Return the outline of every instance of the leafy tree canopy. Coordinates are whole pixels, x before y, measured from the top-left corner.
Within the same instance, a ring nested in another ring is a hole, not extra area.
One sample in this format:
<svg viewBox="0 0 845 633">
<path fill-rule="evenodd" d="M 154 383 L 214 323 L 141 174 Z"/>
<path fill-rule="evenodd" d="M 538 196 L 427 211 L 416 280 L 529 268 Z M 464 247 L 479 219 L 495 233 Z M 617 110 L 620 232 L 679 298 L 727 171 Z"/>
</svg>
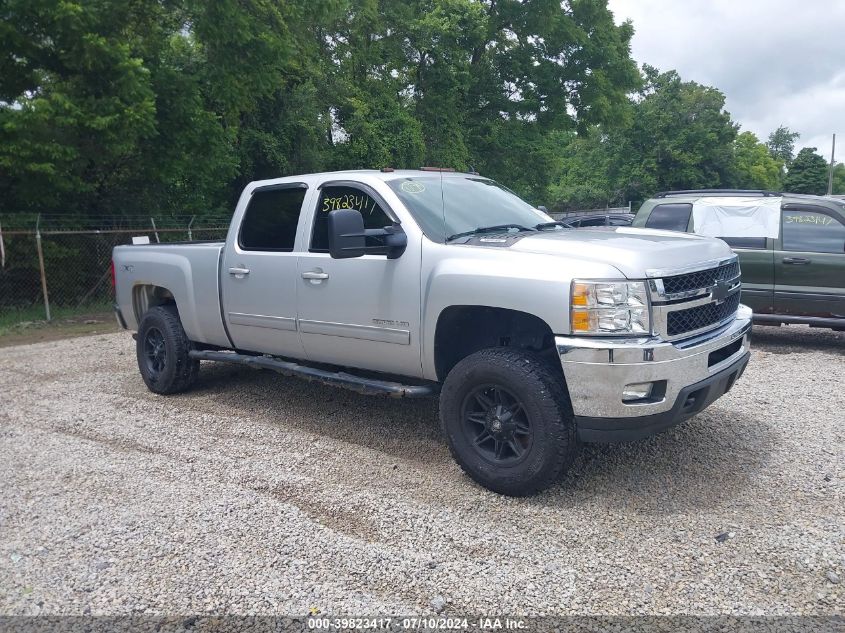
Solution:
<svg viewBox="0 0 845 633">
<path fill-rule="evenodd" d="M 647 66 L 639 71 L 630 56 L 631 23 L 615 24 L 605 0 L 214 0 L 0 0 L 0 212 L 59 212 L 109 215 L 178 213 L 203 214 L 230 210 L 244 184 L 253 179 L 332 169 L 436 165 L 475 170 L 499 180 L 538 203 L 558 208 L 606 206 L 641 200 L 662 189 L 705 187 L 780 188 L 798 134 L 781 125 L 764 145 L 750 132 L 739 134 L 720 91 Z M 786 178 L 791 187 L 819 191 L 817 161 L 799 153 Z"/>
<path fill-rule="evenodd" d="M 550 202 L 554 208 L 595 207 L 641 200 L 661 190 L 728 186 L 735 178 L 734 162 L 737 128 L 724 108 L 724 95 L 714 88 L 683 81 L 675 71 L 662 72 L 645 65 L 643 88 L 627 103 L 627 125 L 609 130 L 596 128 L 561 149 L 564 156 L 560 182 L 554 189 L 555 200 Z"/>
<path fill-rule="evenodd" d="M 832 193 L 836 195 L 845 195 L 845 163 L 837 163 L 834 167 L 833 174 L 832 189 Z"/>
<path fill-rule="evenodd" d="M 735 150 L 736 186 L 741 188 L 773 190 L 780 190 L 782 182 L 782 163 L 771 155 L 767 146 L 759 141 L 757 137 L 751 132 L 746 131 L 738 135 L 735 144 Z"/>
<path fill-rule="evenodd" d="M 616 26 L 604 0 L 531 1 L 507 0 L 218 0 L 133 0 L 2 0 L 0 14 L 0 211 L 75 212 L 101 215 L 162 212 L 201 213 L 229 208 L 244 183 L 252 179 L 325 169 L 386 166 L 416 167 L 424 163 L 479 169 L 530 195 L 544 196 L 561 162 L 555 141 L 561 133 L 624 120 L 628 107 L 626 94 L 638 87 L 639 76 L 630 55 L 631 24 Z"/>
<path fill-rule="evenodd" d="M 803 148 L 798 153 L 791 165 L 784 181 L 784 189 L 792 193 L 822 195 L 826 193 L 828 181 L 828 167 L 824 158 L 816 153 L 816 148 Z"/>
<path fill-rule="evenodd" d="M 781 125 L 769 135 L 766 145 L 773 158 L 780 161 L 788 167 L 794 157 L 794 151 L 795 141 L 800 138 L 800 134 L 792 131 L 785 126 Z"/>
</svg>

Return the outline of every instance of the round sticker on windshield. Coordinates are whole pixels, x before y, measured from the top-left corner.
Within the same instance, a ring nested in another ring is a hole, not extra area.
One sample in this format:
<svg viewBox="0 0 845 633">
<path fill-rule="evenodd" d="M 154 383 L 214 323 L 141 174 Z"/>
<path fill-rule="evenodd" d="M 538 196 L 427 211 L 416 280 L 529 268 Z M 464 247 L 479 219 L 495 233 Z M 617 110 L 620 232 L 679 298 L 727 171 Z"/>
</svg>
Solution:
<svg viewBox="0 0 845 633">
<path fill-rule="evenodd" d="M 415 181 L 410 180 L 406 180 L 401 183 L 401 188 L 404 192 L 414 194 L 420 193 L 425 191 L 425 187 L 422 183 Z"/>
</svg>

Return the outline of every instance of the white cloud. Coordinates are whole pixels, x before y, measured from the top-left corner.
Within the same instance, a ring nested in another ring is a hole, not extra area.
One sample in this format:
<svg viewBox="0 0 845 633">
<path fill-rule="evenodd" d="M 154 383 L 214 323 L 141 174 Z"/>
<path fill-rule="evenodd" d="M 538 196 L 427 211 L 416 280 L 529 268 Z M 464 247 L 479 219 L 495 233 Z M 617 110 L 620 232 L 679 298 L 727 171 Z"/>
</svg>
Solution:
<svg viewBox="0 0 845 633">
<path fill-rule="evenodd" d="M 814 146 L 829 159 L 831 134 L 837 132 L 837 160 L 845 160 L 845 67 L 843 49 L 845 38 L 845 2 L 837 0 L 670 0 L 608 0 L 618 22 L 631 18 L 636 32 L 632 42 L 632 55 L 639 64 L 648 63 L 662 70 L 676 69 L 683 79 L 717 87 L 726 95 L 726 108 L 743 129 L 752 131 L 763 141 L 780 123 L 800 133 L 798 147 Z"/>
</svg>

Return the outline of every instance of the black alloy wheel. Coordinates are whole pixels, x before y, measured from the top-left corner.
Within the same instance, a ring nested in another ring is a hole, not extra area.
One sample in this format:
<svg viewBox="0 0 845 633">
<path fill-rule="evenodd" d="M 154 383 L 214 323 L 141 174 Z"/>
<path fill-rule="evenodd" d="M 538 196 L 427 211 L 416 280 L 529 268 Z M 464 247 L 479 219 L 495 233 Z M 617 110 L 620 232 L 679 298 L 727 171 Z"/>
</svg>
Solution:
<svg viewBox="0 0 845 633">
<path fill-rule="evenodd" d="M 442 428 L 451 453 L 463 470 L 478 483 L 495 492 L 515 496 L 531 495 L 552 485 L 572 464 L 578 449 L 576 426 L 562 370 L 550 360 L 527 350 L 499 347 L 480 350 L 463 358 L 449 372 L 443 383 L 440 396 L 440 415 Z"/>
<path fill-rule="evenodd" d="M 145 314 L 140 322 L 136 339 L 136 353 L 139 370 L 146 385 L 151 391 L 161 394 L 171 394 L 185 391 L 191 387 L 197 379 L 199 371 L 199 361 L 190 357 L 192 345 L 182 326 L 176 306 L 171 303 L 150 308 Z"/>
<path fill-rule="evenodd" d="M 533 440 L 532 427 L 523 403 L 513 393 L 503 386 L 491 384 L 478 387 L 468 394 L 463 404 L 462 417 L 467 438 L 471 444 L 481 457 L 492 463 L 500 465 L 515 465 L 524 459 L 530 450 Z"/>
<path fill-rule="evenodd" d="M 143 347 L 143 352 L 146 363 L 147 369 L 151 377 L 157 377 L 164 371 L 167 359 L 166 346 L 164 336 L 160 330 L 154 327 L 150 327 L 145 333 Z"/>
</svg>

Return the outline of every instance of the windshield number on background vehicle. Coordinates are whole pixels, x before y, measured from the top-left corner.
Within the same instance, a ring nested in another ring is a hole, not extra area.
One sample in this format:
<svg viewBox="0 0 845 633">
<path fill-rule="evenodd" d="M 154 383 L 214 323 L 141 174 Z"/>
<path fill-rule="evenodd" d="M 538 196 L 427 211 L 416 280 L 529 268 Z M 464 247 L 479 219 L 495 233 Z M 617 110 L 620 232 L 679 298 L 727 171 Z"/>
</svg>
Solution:
<svg viewBox="0 0 845 633">
<path fill-rule="evenodd" d="M 788 214 L 784 216 L 787 223 L 789 224 L 794 223 L 825 225 L 833 223 L 833 218 L 819 214 L 804 214 L 796 215 Z"/>
</svg>

